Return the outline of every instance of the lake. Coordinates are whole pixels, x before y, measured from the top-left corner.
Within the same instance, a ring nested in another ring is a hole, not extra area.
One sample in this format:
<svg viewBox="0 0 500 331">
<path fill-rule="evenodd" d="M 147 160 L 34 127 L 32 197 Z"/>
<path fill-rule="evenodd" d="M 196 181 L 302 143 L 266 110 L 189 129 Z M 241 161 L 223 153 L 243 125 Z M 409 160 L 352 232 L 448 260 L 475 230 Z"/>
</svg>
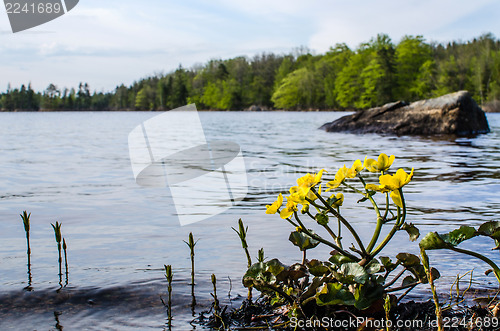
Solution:
<svg viewBox="0 0 500 331">
<path fill-rule="evenodd" d="M 408 211 L 407 219 L 419 227 L 422 236 L 431 231 L 445 232 L 464 224 L 474 226 L 490 220 L 497 220 L 500 207 L 500 114 L 487 114 L 492 133 L 472 138 L 391 137 L 374 134 L 359 135 L 323 132 L 318 127 L 343 115 L 335 112 L 201 112 L 200 116 L 207 140 L 226 140 L 240 145 L 248 174 L 248 195 L 231 209 L 203 221 L 180 227 L 169 189 L 142 187 L 136 184 L 129 159 L 128 134 L 141 123 L 160 114 L 151 112 L 67 112 L 61 113 L 0 113 L 0 313 L 0 330 L 62 329 L 71 330 L 161 330 L 166 327 L 167 312 L 160 299 L 167 296 L 163 264 L 172 264 L 174 272 L 173 329 L 188 330 L 201 327 L 192 327 L 189 250 L 184 241 L 191 231 L 196 239 L 196 314 L 210 305 L 210 274 L 217 274 L 219 296 L 224 303 L 237 308 L 247 291 L 240 283 L 246 268 L 246 259 L 237 236 L 232 229 L 241 217 L 249 228 L 248 241 L 252 257 L 256 259 L 258 249 L 264 246 L 266 258 L 280 258 L 283 263 L 290 264 L 301 261 L 301 253 L 287 240 L 291 227 L 276 215 L 265 215 L 265 205 L 271 203 L 279 192 L 285 193 L 300 175 L 324 168 L 330 172 L 324 178 L 332 178 L 338 168 L 366 155 L 375 159 L 381 152 L 397 155 L 392 169 L 415 167 L 414 180 L 404 188 Z M 483 274 L 487 267 L 479 261 L 444 251 L 435 251 L 430 253 L 431 263 L 441 271 L 443 280 L 437 282 L 438 288 L 445 296 L 453 278 L 475 268 L 475 287 L 494 287 L 496 280 Z M 357 196 L 346 195 L 344 214 L 367 240 L 376 221 L 366 203 L 356 205 Z M 59 285 L 58 254 L 51 223 L 62 222 L 62 233 L 68 244 L 69 273 Z M 23 290 L 28 284 L 25 232 L 19 215 L 24 209 L 31 213 L 31 291 Z M 393 256 L 399 251 L 418 252 L 418 242 L 410 243 L 406 234 L 400 232 L 381 255 Z M 464 244 L 498 261 L 498 252 L 491 252 L 492 243 L 482 238 Z M 318 247 L 309 253 L 310 257 L 327 258 L 330 249 Z M 428 298 L 431 292 L 425 285 L 412 293 L 413 297 Z"/>
</svg>

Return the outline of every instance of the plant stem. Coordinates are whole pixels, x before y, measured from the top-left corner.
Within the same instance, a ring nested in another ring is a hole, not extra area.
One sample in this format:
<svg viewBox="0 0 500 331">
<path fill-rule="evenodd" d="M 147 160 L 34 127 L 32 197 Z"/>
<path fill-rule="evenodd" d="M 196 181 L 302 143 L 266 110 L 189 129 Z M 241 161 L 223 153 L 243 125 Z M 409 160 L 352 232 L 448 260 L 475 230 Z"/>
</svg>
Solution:
<svg viewBox="0 0 500 331">
<path fill-rule="evenodd" d="M 407 268 L 403 268 L 403 270 L 397 275 L 388 283 L 384 285 L 384 288 L 387 288 L 391 286 L 403 275 L 406 270 L 408 270 Z"/>
<path fill-rule="evenodd" d="M 194 282 L 195 276 L 195 265 L 194 261 L 195 253 L 195 246 L 197 242 L 195 242 L 193 236 L 192 232 L 190 232 L 188 238 L 188 242 L 184 241 L 188 246 L 190 248 L 191 268 L 191 285 L 195 285 L 195 280 Z"/>
<path fill-rule="evenodd" d="M 319 236 L 308 231 L 308 230 L 300 220 L 298 216 L 297 212 L 294 212 L 295 216 L 296 219 L 299 224 L 302 231 L 314 239 L 333 248 L 339 252 L 341 254 L 357 262 L 359 262 L 361 259 L 351 254 L 334 244 L 326 240 Z"/>
<path fill-rule="evenodd" d="M 435 310 L 438 329 L 438 331 L 442 331 L 444 327 L 443 324 L 442 311 L 440 306 L 438 297 L 437 293 L 429 263 L 429 259 L 424 249 L 421 248 L 420 251 L 422 259 L 422 263 L 424 267 L 433 296 L 433 300 L 435 304 Z"/>
<path fill-rule="evenodd" d="M 383 220 L 385 220 L 387 218 L 389 210 L 389 193 L 387 192 L 385 193 L 386 197 L 386 204 L 385 211 L 383 216 Z"/>
<path fill-rule="evenodd" d="M 363 244 L 357 233 L 347 220 L 344 218 L 326 202 L 322 196 L 318 194 L 314 188 L 315 187 L 311 187 L 311 190 L 325 206 L 328 210 L 342 222 L 351 233 L 358 244 L 359 247 L 364 256 L 363 257 L 369 256 L 368 255 L 365 249 Z"/>
<path fill-rule="evenodd" d="M 214 294 L 213 292 L 214 302 L 214 309 L 217 314 L 219 310 L 219 302 L 217 296 L 216 282 L 216 278 L 215 274 L 212 274 L 211 278 L 213 286 Z"/>
<path fill-rule="evenodd" d="M 165 269 L 165 275 L 167 279 L 168 283 L 168 306 L 167 308 L 169 328 L 171 328 L 172 317 L 172 313 L 171 309 L 172 305 L 172 288 L 173 274 L 171 265 L 164 265 Z"/>
<path fill-rule="evenodd" d="M 457 252 L 473 256 L 487 263 L 492 268 L 496 278 L 500 285 L 500 268 L 492 261 L 486 257 L 478 253 L 471 251 L 455 247 L 451 247 L 448 249 L 450 249 Z"/>
<path fill-rule="evenodd" d="M 414 287 L 419 284 L 421 284 L 421 281 L 417 281 L 416 283 L 409 284 L 395 288 L 389 289 L 386 290 L 386 293 L 394 292 L 405 289 L 409 288 Z"/>
<path fill-rule="evenodd" d="M 67 252 L 67 245 L 64 237 L 63 239 L 63 249 L 64 253 L 65 269 L 65 278 L 66 276 L 65 282 L 66 286 L 68 283 L 68 279 L 69 273 L 68 269 Z"/>
<path fill-rule="evenodd" d="M 401 209 L 398 205 L 397 208 L 397 216 L 395 224 L 389 233 L 379 245 L 375 250 L 370 252 L 371 257 L 375 257 L 387 244 L 392 238 L 397 231 L 399 231 L 401 226 L 403 225 L 406 218 L 406 205 L 402 189 L 398 189 L 401 197 L 402 203 L 403 208 Z"/>
<path fill-rule="evenodd" d="M 24 213 L 19 215 L 21 216 L 26 234 L 27 246 L 27 261 L 28 285 L 26 288 L 27 290 L 31 290 L 32 277 L 31 270 L 31 261 L 30 254 L 31 256 L 30 241 L 30 219 L 31 213 L 29 213 L 29 214 L 25 211 L 22 212 Z"/>
<path fill-rule="evenodd" d="M 397 210 L 398 212 L 398 216 L 396 222 L 391 230 L 380 244 L 372 251 L 370 253 L 371 256 L 374 257 L 383 249 L 392 238 L 397 231 L 398 231 L 400 227 L 399 223 L 399 219 L 401 216 L 400 209 L 398 206 Z"/>
</svg>

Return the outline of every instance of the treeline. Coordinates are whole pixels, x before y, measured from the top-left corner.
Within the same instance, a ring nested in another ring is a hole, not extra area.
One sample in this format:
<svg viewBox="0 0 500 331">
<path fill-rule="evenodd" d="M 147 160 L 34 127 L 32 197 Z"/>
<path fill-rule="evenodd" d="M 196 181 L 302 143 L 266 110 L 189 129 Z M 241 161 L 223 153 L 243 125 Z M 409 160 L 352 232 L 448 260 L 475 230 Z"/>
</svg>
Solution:
<svg viewBox="0 0 500 331">
<path fill-rule="evenodd" d="M 140 80 L 129 86 L 120 85 L 113 92 L 105 93 L 91 92 L 88 84 L 81 83 L 77 89 L 60 89 L 51 83 L 44 92 L 34 92 L 29 85 L 14 89 L 9 88 L 0 96 L 0 108 L 10 111 L 19 110 L 168 110 L 194 102 L 199 109 L 238 110 L 256 105 L 264 109 L 289 109 L 294 110 L 367 108 L 398 100 L 411 101 L 438 96 L 460 90 L 468 90 L 480 104 L 500 99 L 500 41 L 491 34 L 486 34 L 467 42 L 457 41 L 444 44 L 429 43 L 421 36 L 406 36 L 396 44 L 386 35 L 380 34 L 355 49 L 350 49 L 346 44 L 338 44 L 325 54 L 315 55 L 302 48 L 289 55 L 263 54 L 251 58 L 241 57 L 225 60 L 211 60 L 207 64 L 187 69 L 181 67 L 168 74 L 157 75 Z"/>
</svg>

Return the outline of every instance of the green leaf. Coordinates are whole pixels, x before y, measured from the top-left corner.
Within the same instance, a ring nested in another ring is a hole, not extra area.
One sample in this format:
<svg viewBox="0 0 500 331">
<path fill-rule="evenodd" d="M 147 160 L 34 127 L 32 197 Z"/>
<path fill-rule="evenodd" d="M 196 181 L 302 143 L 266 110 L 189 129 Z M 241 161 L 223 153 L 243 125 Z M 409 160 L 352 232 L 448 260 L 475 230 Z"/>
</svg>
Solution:
<svg viewBox="0 0 500 331">
<path fill-rule="evenodd" d="M 320 242 L 314 239 L 308 235 L 302 232 L 295 231 L 290 234 L 289 239 L 295 246 L 298 246 L 301 251 L 302 251 L 316 247 Z"/>
<path fill-rule="evenodd" d="M 402 282 L 402 286 L 404 286 L 417 283 L 418 281 L 417 279 L 410 275 L 404 278 Z"/>
<path fill-rule="evenodd" d="M 271 260 L 264 263 L 264 264 L 266 267 L 265 271 L 267 271 L 274 275 L 275 276 L 279 276 L 277 275 L 287 268 L 277 259 L 273 259 Z"/>
<path fill-rule="evenodd" d="M 369 308 L 376 301 L 381 299 L 383 295 L 383 290 L 384 292 L 383 286 L 375 283 L 369 283 L 365 285 L 358 285 L 355 289 L 354 293 L 354 297 L 356 301 L 354 305 L 356 309 L 363 310 Z"/>
<path fill-rule="evenodd" d="M 327 274 L 330 273 L 330 269 L 324 263 L 319 261 L 315 259 L 313 259 L 307 263 L 307 267 L 309 271 L 312 275 L 317 276 L 319 277 Z"/>
<path fill-rule="evenodd" d="M 304 277 L 308 275 L 307 270 L 302 264 L 298 263 L 296 263 L 288 268 L 288 269 L 281 272 L 277 275 L 278 282 L 279 281 L 284 281 L 297 280 Z"/>
<path fill-rule="evenodd" d="M 276 283 L 276 278 L 272 273 L 266 272 L 266 268 L 265 263 L 260 262 L 250 266 L 247 271 L 243 277 L 242 282 L 245 287 L 250 287 L 254 286 L 261 291 L 264 289 L 265 285 L 272 284 Z"/>
<path fill-rule="evenodd" d="M 400 253 L 396 256 L 398 260 L 398 261 L 414 275 L 419 280 L 423 282 L 427 281 L 425 270 L 423 266 L 419 257 L 413 254 L 407 253 Z"/>
<path fill-rule="evenodd" d="M 333 255 L 328 260 L 338 266 L 348 262 L 354 262 L 353 260 L 341 254 L 336 251 L 333 251 L 337 253 Z"/>
<path fill-rule="evenodd" d="M 415 227 L 412 223 L 408 224 L 409 223 L 404 223 L 401 229 L 406 231 L 408 233 L 410 241 L 412 241 L 413 242 L 417 240 L 420 235 L 419 229 Z"/>
<path fill-rule="evenodd" d="M 353 294 L 349 290 L 347 287 L 340 283 L 326 283 L 316 295 L 316 301 L 319 306 L 330 305 L 355 305 L 356 301 Z"/>
<path fill-rule="evenodd" d="M 416 265 L 420 265 L 421 262 L 419 257 L 413 254 L 407 253 L 399 253 L 396 257 L 401 263 L 404 266 L 408 268 Z"/>
<path fill-rule="evenodd" d="M 302 302 L 307 299 L 316 295 L 317 289 L 325 282 L 323 278 L 315 277 L 314 277 L 310 285 L 308 286 L 306 291 L 302 293 L 300 297 L 300 301 Z"/>
<path fill-rule="evenodd" d="M 333 273 L 338 281 L 344 284 L 356 284 L 354 283 L 362 284 L 366 283 L 369 279 L 369 275 L 365 269 L 357 263 L 353 262 L 349 262 L 341 265 L 338 271 L 334 271 Z"/>
<path fill-rule="evenodd" d="M 448 233 L 440 235 L 436 232 L 432 232 L 427 234 L 421 241 L 419 245 L 422 249 L 429 250 L 438 249 L 442 249 L 454 247 L 464 241 L 471 239 L 479 234 L 473 227 L 467 226 L 462 226 L 458 229 L 456 229 Z M 483 229 L 488 230 L 487 225 Z"/>
<path fill-rule="evenodd" d="M 382 270 L 382 266 L 376 259 L 372 259 L 365 267 L 366 272 L 369 274 L 374 274 Z"/>
<path fill-rule="evenodd" d="M 419 245 L 421 249 L 428 250 L 442 249 L 449 248 L 449 246 L 441 237 L 437 232 L 430 232 L 420 241 Z"/>
<path fill-rule="evenodd" d="M 478 230 L 478 234 L 485 236 L 487 236 L 495 240 L 496 245 L 498 246 L 493 249 L 498 249 L 499 244 L 500 240 L 500 222 L 496 221 L 491 221 L 485 223 L 480 226 Z"/>
<path fill-rule="evenodd" d="M 381 256 L 380 259 L 381 262 L 387 272 L 390 272 L 397 268 L 397 266 L 400 264 L 396 263 L 393 263 L 389 257 Z"/>
<path fill-rule="evenodd" d="M 462 226 L 458 229 L 456 229 L 446 234 L 441 235 L 441 238 L 447 243 L 453 246 L 456 246 L 462 242 L 477 236 L 476 230 L 472 227 L 468 226 Z"/>
<path fill-rule="evenodd" d="M 323 226 L 326 226 L 328 224 L 329 220 L 329 218 L 327 214 L 323 213 L 319 213 L 315 215 L 315 220 L 316 218 L 317 223 Z"/>
<path fill-rule="evenodd" d="M 274 259 L 267 262 L 259 262 L 252 265 L 247 271 L 243 277 L 242 282 L 245 287 L 250 287 L 254 286 L 260 291 L 266 291 L 266 285 L 274 285 L 277 281 L 277 277 L 283 277 L 280 275 L 286 268 L 278 259 Z"/>
</svg>

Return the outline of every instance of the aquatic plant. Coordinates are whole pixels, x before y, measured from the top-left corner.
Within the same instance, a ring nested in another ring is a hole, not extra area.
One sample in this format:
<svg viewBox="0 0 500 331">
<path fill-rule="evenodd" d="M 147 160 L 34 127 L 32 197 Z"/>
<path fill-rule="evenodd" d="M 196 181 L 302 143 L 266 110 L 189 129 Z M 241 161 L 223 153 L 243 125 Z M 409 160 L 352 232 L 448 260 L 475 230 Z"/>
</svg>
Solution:
<svg viewBox="0 0 500 331">
<path fill-rule="evenodd" d="M 64 254 L 65 270 L 65 278 L 66 278 L 65 282 L 66 286 L 68 284 L 69 272 L 68 266 L 67 253 L 67 245 L 65 239 L 66 238 L 63 238 L 63 242 L 62 246 Z"/>
<path fill-rule="evenodd" d="M 195 280 L 194 282 L 195 276 L 195 260 L 194 262 L 195 253 L 194 249 L 197 243 L 197 240 L 195 243 L 192 232 L 189 233 L 188 242 L 184 241 L 184 243 L 186 243 L 190 249 L 191 267 L 191 285 L 195 285 Z"/>
<path fill-rule="evenodd" d="M 27 270 L 28 276 L 28 285 L 26 288 L 27 290 L 31 290 L 32 275 L 31 272 L 31 262 L 30 255 L 31 257 L 30 238 L 30 219 L 31 213 L 28 214 L 27 211 L 22 211 L 24 212 L 20 215 L 23 222 L 24 227 L 26 235 L 27 247 L 27 264 L 28 272 Z"/>
<path fill-rule="evenodd" d="M 354 309 L 363 310 L 370 308 L 382 307 L 386 297 L 390 294 L 402 290 L 408 290 L 394 301 L 399 302 L 408 292 L 419 284 L 428 283 L 430 274 L 435 281 L 439 276 L 439 272 L 432 267 L 427 274 L 419 256 L 408 253 L 398 253 L 393 261 L 388 257 L 379 255 L 398 231 L 407 231 L 410 241 L 416 241 L 420 234 L 418 229 L 412 223 L 406 222 L 407 211 L 403 188 L 412 180 L 414 171 L 407 172 L 403 169 L 399 169 L 394 173 L 388 173 L 396 157 L 381 153 L 377 159 L 365 158 L 364 162 L 356 160 L 350 168 L 345 165 L 337 171 L 333 179 L 322 184 L 324 169 L 314 174 L 309 173 L 297 180 L 297 185 L 290 188 L 285 204 L 283 195 L 279 194 L 275 202 L 266 206 L 266 214 L 279 214 L 280 218 L 291 224 L 294 228 L 288 239 L 303 252 L 302 262 L 288 267 L 275 258 L 265 262 L 261 260 L 249 267 L 243 278 L 243 285 L 249 288 L 254 287 L 263 293 L 277 298 L 274 302 L 282 301 L 288 305 L 292 314 L 307 317 L 308 313 L 312 316 L 320 309 L 350 306 Z M 361 239 L 353 224 L 343 216 L 342 207 L 348 200 L 348 194 L 358 195 L 357 203 L 369 202 L 376 219 L 370 240 L 366 245 Z M 306 250 L 313 249 L 321 244 L 333 249 L 329 261 L 307 260 L 305 254 Z M 365 172 L 378 173 L 378 184 L 366 183 Z M 347 248 L 345 244 L 345 231 L 356 242 Z M 390 225 L 390 230 L 382 237 L 382 229 Z M 326 193 L 340 188 L 344 189 L 344 193 L 339 192 Z M 382 202 L 375 199 L 377 194 L 382 194 Z M 305 224 L 304 217 L 310 219 L 310 223 Z M 391 276 L 398 269 L 398 274 Z M 397 284 L 404 275 L 402 282 Z M 313 224 L 317 229 L 313 230 Z"/>
<path fill-rule="evenodd" d="M 250 254 L 248 249 L 248 245 L 246 239 L 248 229 L 248 225 L 247 227 L 245 227 L 241 218 L 240 218 L 238 222 L 239 231 L 234 228 L 232 228 L 237 234 L 239 236 L 242 246 L 247 258 L 247 263 L 249 268 L 252 264 Z"/>
<path fill-rule="evenodd" d="M 59 272 L 60 284 L 62 287 L 62 261 L 61 240 L 62 242 L 61 226 L 62 224 L 56 221 L 55 225 L 51 223 L 52 226 L 54 231 L 55 237 L 57 244 L 59 256 L 58 260 L 59 264 Z"/>
<path fill-rule="evenodd" d="M 165 269 L 165 276 L 168 282 L 168 289 L 167 287 L 168 293 L 168 303 L 167 308 L 168 316 L 169 328 L 171 328 L 172 314 L 171 308 L 172 306 L 172 288 L 173 274 L 171 265 L 164 265 Z"/>
<path fill-rule="evenodd" d="M 242 247 L 246 255 L 247 261 L 247 266 L 249 269 L 252 265 L 252 262 L 250 254 L 248 248 L 248 244 L 246 240 L 246 238 L 248 230 L 248 226 L 246 227 L 245 227 L 243 222 L 241 218 L 240 218 L 238 222 L 238 230 L 232 227 L 232 228 L 237 234 L 240 239 Z M 248 294 L 247 296 L 248 300 L 252 300 L 252 289 L 250 286 L 248 289 Z"/>
<path fill-rule="evenodd" d="M 213 308 L 214 306 L 214 312 L 217 314 L 219 311 L 219 301 L 217 295 L 217 280 L 215 274 L 212 274 L 211 277 L 211 281 L 213 285 L 213 293 L 211 294 L 214 299 Z"/>
</svg>

